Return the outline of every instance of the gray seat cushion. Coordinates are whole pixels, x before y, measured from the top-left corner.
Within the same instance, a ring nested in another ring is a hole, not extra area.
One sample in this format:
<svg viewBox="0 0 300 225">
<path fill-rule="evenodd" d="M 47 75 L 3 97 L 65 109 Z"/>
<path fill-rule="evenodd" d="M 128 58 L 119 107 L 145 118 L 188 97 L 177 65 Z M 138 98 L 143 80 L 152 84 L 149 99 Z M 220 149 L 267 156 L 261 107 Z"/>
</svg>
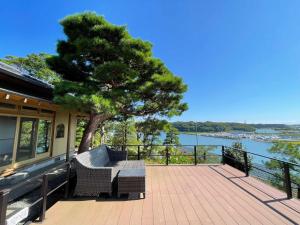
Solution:
<svg viewBox="0 0 300 225">
<path fill-rule="evenodd" d="M 143 169 L 145 168 L 145 164 L 144 160 L 129 160 L 131 161 L 127 161 L 123 168 L 126 169 Z"/>
<path fill-rule="evenodd" d="M 108 154 L 105 146 L 100 146 L 102 147 L 89 151 L 87 151 L 76 156 L 76 160 L 87 167 L 95 168 L 98 167 L 103 167 L 107 165 L 110 161 L 109 160 L 109 156 Z"/>
<path fill-rule="evenodd" d="M 119 179 L 121 177 L 145 177 L 145 169 L 124 169 L 120 171 L 118 175 Z"/>
</svg>

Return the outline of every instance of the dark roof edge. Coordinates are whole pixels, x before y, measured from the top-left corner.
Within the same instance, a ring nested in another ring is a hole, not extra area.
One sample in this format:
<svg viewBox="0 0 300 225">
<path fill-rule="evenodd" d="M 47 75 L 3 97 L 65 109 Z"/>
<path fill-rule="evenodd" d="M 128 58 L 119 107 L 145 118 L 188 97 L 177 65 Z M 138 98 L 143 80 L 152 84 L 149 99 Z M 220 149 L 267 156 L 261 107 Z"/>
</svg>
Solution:
<svg viewBox="0 0 300 225">
<path fill-rule="evenodd" d="M 54 104 L 54 102 L 50 100 L 42 98 L 41 98 L 34 96 L 26 94 L 25 94 L 18 92 L 13 91 L 3 88 L 0 87 L 0 91 L 2 91 L 9 94 L 13 95 L 17 95 L 25 98 L 28 98 L 36 100 L 45 102 L 49 103 Z"/>
<path fill-rule="evenodd" d="M 45 82 L 31 76 L 23 74 L 19 70 L 14 67 L 2 62 L 0 62 L 0 72 L 2 72 L 8 75 L 16 78 L 33 84 L 41 87 L 49 89 L 53 89 L 53 86 Z"/>
</svg>

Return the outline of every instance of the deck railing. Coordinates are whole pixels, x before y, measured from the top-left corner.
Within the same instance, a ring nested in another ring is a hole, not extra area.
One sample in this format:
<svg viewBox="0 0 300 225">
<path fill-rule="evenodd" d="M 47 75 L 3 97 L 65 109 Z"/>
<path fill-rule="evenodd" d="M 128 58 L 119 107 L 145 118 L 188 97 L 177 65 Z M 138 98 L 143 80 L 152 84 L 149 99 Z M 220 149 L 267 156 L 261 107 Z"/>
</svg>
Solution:
<svg viewBox="0 0 300 225">
<path fill-rule="evenodd" d="M 254 171 L 259 171 L 267 174 L 268 178 L 272 177 L 283 182 L 282 188 L 280 188 L 286 192 L 288 198 L 292 198 L 296 189 L 296 197 L 300 199 L 300 184 L 293 179 L 294 175 L 299 176 L 300 174 L 300 165 L 286 161 L 239 149 L 220 145 L 139 145 L 116 145 L 111 147 L 121 151 L 124 150 L 130 150 L 128 155 L 129 159 L 145 159 L 152 163 L 154 162 L 167 165 L 174 164 L 191 164 L 196 165 L 202 163 L 218 163 L 227 164 L 243 171 L 246 176 L 252 175 L 257 176 Z M 6 216 L 7 206 L 10 201 L 9 198 L 10 193 L 14 190 L 22 187 L 31 182 L 42 180 L 41 191 L 41 196 L 28 207 L 30 207 L 42 202 L 41 210 L 39 215 L 40 221 L 44 221 L 47 204 L 47 197 L 58 189 L 65 186 L 65 197 L 68 196 L 70 176 L 70 163 L 66 162 L 44 173 L 32 178 L 22 181 L 9 189 L 0 191 L 0 225 L 6 225 Z M 59 184 L 53 189 L 49 190 L 48 179 L 50 172 L 61 169 L 66 167 L 66 177 L 64 181 Z M 279 169 L 274 173 L 266 167 L 261 167 L 258 163 L 254 163 L 252 157 L 257 157 L 274 162 L 279 165 Z M 158 154 L 157 152 L 149 154 L 149 152 L 144 150 L 149 150 L 149 147 L 159 149 Z M 238 157 L 230 155 L 232 153 L 238 153 Z M 180 158 L 187 158 L 187 160 L 180 161 Z M 268 182 L 268 179 L 264 179 Z"/>
<path fill-rule="evenodd" d="M 154 163 L 169 165 L 170 164 L 179 164 L 171 158 L 184 158 L 188 157 L 190 159 L 188 160 L 179 161 L 180 164 L 192 164 L 196 165 L 200 163 L 221 163 L 230 165 L 244 172 L 246 176 L 253 175 L 272 185 L 274 185 L 278 188 L 286 192 L 288 200 L 293 197 L 300 198 L 300 184 L 294 180 L 292 175 L 296 175 L 300 178 L 300 165 L 272 157 L 266 156 L 241 149 L 219 145 L 115 145 L 113 146 L 109 146 L 118 150 L 129 150 L 129 159 L 135 159 L 139 160 L 141 159 L 150 160 L 152 164 L 151 159 L 154 159 Z M 150 148 L 158 148 L 159 152 L 149 154 L 145 150 Z M 268 168 L 265 164 L 269 162 L 276 162 L 276 168 Z M 176 153 L 170 152 L 174 148 L 181 150 Z M 238 157 L 232 157 L 229 152 L 240 155 Z M 256 158 L 262 158 L 261 162 L 254 162 Z M 212 157 L 215 160 L 207 160 Z M 277 180 L 273 182 L 273 178 Z M 283 185 L 280 185 L 281 181 Z"/>
<path fill-rule="evenodd" d="M 268 174 L 269 180 L 276 179 L 278 184 L 280 181 L 284 184 L 281 187 L 277 184 L 276 186 L 285 191 L 289 199 L 294 196 L 300 199 L 300 183 L 291 178 L 295 175 L 300 180 L 300 165 L 295 163 L 290 162 L 276 158 L 262 155 L 257 153 L 250 152 L 245 150 L 229 147 L 224 147 L 225 150 L 234 151 L 239 152 L 244 155 L 244 170 L 246 175 L 249 175 L 249 167 L 248 161 L 249 157 L 258 157 L 264 159 L 264 164 L 272 162 L 276 164 L 275 168 L 268 169 L 268 167 L 260 167 L 258 163 L 252 163 L 251 169 L 263 172 L 263 173 Z M 225 155 L 224 158 L 229 157 Z"/>
<path fill-rule="evenodd" d="M 200 162 L 204 161 L 211 157 L 219 157 L 221 160 L 221 154 L 211 153 L 210 154 L 210 150 L 204 149 L 200 154 L 199 149 L 201 147 L 207 147 L 213 150 L 222 147 L 221 145 L 197 145 L 199 146 L 193 145 L 110 145 L 108 146 L 114 148 L 117 150 L 122 150 L 135 149 L 135 151 L 129 151 L 128 158 L 131 159 L 136 159 L 138 160 L 143 159 L 154 160 L 150 163 L 165 164 L 165 165 L 174 164 L 192 164 L 196 165 Z M 150 147 L 155 148 L 160 148 L 159 153 L 152 153 L 150 154 L 144 150 Z M 185 162 L 175 162 L 171 160 L 175 157 L 188 158 Z M 177 153 L 172 153 L 172 148 L 181 149 L 181 151 L 177 151 Z M 221 161 L 216 159 L 216 163 Z"/>
<path fill-rule="evenodd" d="M 15 190 L 24 187 L 28 184 L 41 181 L 41 196 L 27 207 L 31 207 L 36 205 L 42 202 L 41 210 L 39 214 L 39 218 L 41 222 L 45 219 L 45 215 L 47 206 L 47 199 L 49 195 L 50 195 L 57 190 L 62 187 L 65 186 L 65 190 L 64 197 L 67 198 L 69 194 L 68 191 L 69 191 L 70 169 L 70 165 L 69 161 L 59 165 L 53 168 L 52 168 L 46 172 L 25 180 L 15 185 L 8 189 L 2 190 L 0 192 L 0 225 L 6 225 L 6 219 L 7 207 L 10 201 L 9 195 Z M 50 190 L 49 191 L 48 179 L 49 175 L 53 172 L 58 170 L 61 169 L 66 169 L 66 176 L 63 182 L 60 183 Z"/>
</svg>

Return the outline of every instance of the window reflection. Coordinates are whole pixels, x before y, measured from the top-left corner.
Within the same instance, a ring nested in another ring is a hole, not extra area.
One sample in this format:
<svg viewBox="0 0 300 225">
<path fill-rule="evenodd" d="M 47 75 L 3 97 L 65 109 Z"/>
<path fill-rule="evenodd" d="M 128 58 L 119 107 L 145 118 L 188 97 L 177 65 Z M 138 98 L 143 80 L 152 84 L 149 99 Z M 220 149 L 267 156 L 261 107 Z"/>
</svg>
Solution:
<svg viewBox="0 0 300 225">
<path fill-rule="evenodd" d="M 51 140 L 51 121 L 47 120 L 40 119 L 38 125 L 38 138 L 36 152 L 38 154 L 44 153 L 49 151 L 50 144 Z"/>
<path fill-rule="evenodd" d="M 35 154 L 36 135 L 36 131 L 37 119 L 33 118 L 21 118 L 20 124 L 19 139 L 17 151 L 17 155 L 16 160 L 19 161 L 34 158 Z"/>
<path fill-rule="evenodd" d="M 16 117 L 0 116 L 0 167 L 5 166 L 11 164 L 12 160 L 14 142 L 16 125 Z"/>
</svg>

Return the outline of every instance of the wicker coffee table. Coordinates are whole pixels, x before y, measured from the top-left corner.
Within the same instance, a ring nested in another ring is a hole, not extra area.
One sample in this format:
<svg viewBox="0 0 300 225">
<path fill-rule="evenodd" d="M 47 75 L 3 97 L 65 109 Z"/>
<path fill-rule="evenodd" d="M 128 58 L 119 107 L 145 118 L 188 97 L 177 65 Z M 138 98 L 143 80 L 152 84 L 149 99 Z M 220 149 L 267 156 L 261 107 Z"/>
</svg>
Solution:
<svg viewBox="0 0 300 225">
<path fill-rule="evenodd" d="M 135 168 L 133 169 L 126 169 L 120 170 L 119 174 L 118 175 L 118 198 L 122 194 L 139 193 L 143 193 L 143 197 L 145 198 L 145 169 L 139 169 Z"/>
</svg>

